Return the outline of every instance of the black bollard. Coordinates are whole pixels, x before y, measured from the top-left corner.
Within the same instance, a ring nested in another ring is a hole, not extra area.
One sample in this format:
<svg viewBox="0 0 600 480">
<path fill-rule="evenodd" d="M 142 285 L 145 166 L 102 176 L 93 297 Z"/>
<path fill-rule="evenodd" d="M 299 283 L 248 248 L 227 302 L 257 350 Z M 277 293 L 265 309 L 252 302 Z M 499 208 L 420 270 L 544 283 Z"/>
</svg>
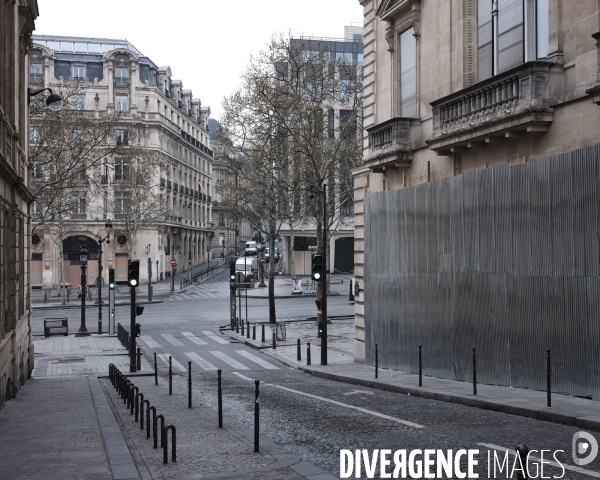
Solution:
<svg viewBox="0 0 600 480">
<path fill-rule="evenodd" d="M 150 433 L 151 427 L 154 422 L 156 418 L 156 408 L 153 406 L 151 406 L 147 409 L 146 414 L 146 422 L 147 434 L 147 438 L 150 438 Z M 150 420 L 150 414 L 151 410 L 153 413 L 153 422 L 151 425 Z"/>
<path fill-rule="evenodd" d="M 256 325 L 253 325 L 253 329 L 252 338 L 254 340 L 256 340 Z"/>
<path fill-rule="evenodd" d="M 154 433 L 153 431 L 154 449 L 158 448 L 158 422 L 160 419 L 161 423 L 161 430 L 160 428 L 161 436 L 161 448 L 163 445 L 163 437 L 162 433 L 164 429 L 165 423 L 164 417 L 163 415 L 159 415 L 155 417 L 154 418 L 153 423 Z"/>
<path fill-rule="evenodd" d="M 218 369 L 218 410 L 219 428 L 223 428 L 222 401 L 222 397 L 221 376 L 221 369 Z"/>
<path fill-rule="evenodd" d="M 547 351 L 547 407 L 550 408 L 551 406 L 551 351 L 549 348 Z"/>
<path fill-rule="evenodd" d="M 422 387 L 422 347 L 423 346 L 419 345 L 419 387 Z"/>
<path fill-rule="evenodd" d="M 172 395 L 172 356 L 169 356 L 169 395 Z"/>
<path fill-rule="evenodd" d="M 150 401 L 146 399 L 147 400 L 143 400 L 140 405 L 140 429 L 144 430 L 144 404 L 146 404 L 148 410 L 150 407 Z"/>
<path fill-rule="evenodd" d="M 155 378 L 155 385 L 158 385 L 157 370 L 157 355 L 155 351 L 154 353 L 154 366 L 155 370 L 154 374 Z"/>
<path fill-rule="evenodd" d="M 475 346 L 472 347 L 473 355 L 473 395 L 477 395 L 477 385 L 476 366 L 476 351 Z"/>
<path fill-rule="evenodd" d="M 48 292 L 44 291 L 44 302 L 42 303 L 46 304 L 47 302 L 47 293 Z"/>
<path fill-rule="evenodd" d="M 164 434 L 163 443 L 163 452 L 164 454 L 163 463 L 168 463 L 168 431 L 171 430 L 172 434 L 172 461 L 176 463 L 176 430 L 175 426 L 171 425 L 163 429 L 163 436 Z"/>
<path fill-rule="evenodd" d="M 250 338 L 250 328 L 249 321 L 247 321 L 247 331 L 246 329 L 247 334 L 247 338 Z"/>
<path fill-rule="evenodd" d="M 259 388 L 260 380 L 255 380 L 255 414 L 254 437 L 254 452 L 259 452 Z"/>
<path fill-rule="evenodd" d="M 376 344 L 375 347 L 375 377 L 377 380 L 378 376 L 378 344 Z"/>
<path fill-rule="evenodd" d="M 262 335 L 261 340 L 264 344 L 265 340 L 266 342 L 265 337 L 265 326 L 266 325 L 262 324 Z"/>
<path fill-rule="evenodd" d="M 310 343 L 307 343 L 307 365 L 311 365 L 311 358 Z"/>
<path fill-rule="evenodd" d="M 239 320 L 237 316 L 236 319 L 236 334 L 239 334 Z"/>
<path fill-rule="evenodd" d="M 277 332 L 273 331 L 272 338 L 272 348 L 275 349 L 276 349 L 276 333 Z"/>
<path fill-rule="evenodd" d="M 527 466 L 527 460 L 529 449 L 526 445 L 519 444 L 516 449 L 520 462 L 519 468 L 515 468 L 515 470 L 522 469 L 518 474 L 517 478 L 525 480 L 529 479 L 528 471 Z"/>
<path fill-rule="evenodd" d="M 301 348 L 300 339 L 297 339 L 297 361 L 301 361 Z"/>
<path fill-rule="evenodd" d="M 244 336 L 245 336 L 245 322 L 240 317 L 241 327 L 241 335 Z"/>
<path fill-rule="evenodd" d="M 192 378 L 191 361 L 188 361 L 188 408 L 192 408 Z"/>
<path fill-rule="evenodd" d="M 140 371 L 141 369 L 141 348 L 139 347 L 137 347 L 137 360 L 136 365 L 137 371 Z"/>
</svg>

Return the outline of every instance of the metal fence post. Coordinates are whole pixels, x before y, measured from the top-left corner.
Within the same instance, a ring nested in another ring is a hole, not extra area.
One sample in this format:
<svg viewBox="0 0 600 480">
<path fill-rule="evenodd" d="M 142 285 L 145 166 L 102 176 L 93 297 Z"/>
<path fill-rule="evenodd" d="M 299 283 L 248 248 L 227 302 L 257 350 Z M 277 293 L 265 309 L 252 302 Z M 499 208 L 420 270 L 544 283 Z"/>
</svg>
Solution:
<svg viewBox="0 0 600 480">
<path fill-rule="evenodd" d="M 272 348 L 275 349 L 276 349 L 276 333 L 277 332 L 273 331 L 272 336 Z"/>
<path fill-rule="evenodd" d="M 254 437 L 254 452 L 259 452 L 259 388 L 260 380 L 255 380 L 255 414 Z"/>
<path fill-rule="evenodd" d="M 188 361 L 188 408 L 192 408 L 192 378 L 191 361 Z"/>
<path fill-rule="evenodd" d="M 155 351 L 154 353 L 154 365 L 155 373 L 154 371 L 155 381 L 155 385 L 158 385 L 157 364 L 157 355 Z"/>
<path fill-rule="evenodd" d="M 422 387 L 422 345 L 419 345 L 419 387 Z"/>
<path fill-rule="evenodd" d="M 377 380 L 378 376 L 378 344 L 376 344 L 375 347 L 375 377 Z"/>
<path fill-rule="evenodd" d="M 139 372 L 141 369 L 141 348 L 139 347 L 137 347 L 137 358 L 136 367 Z"/>
<path fill-rule="evenodd" d="M 221 374 L 221 369 L 218 369 L 218 412 L 219 428 L 223 428 L 223 421 L 222 402 L 222 395 Z"/>
<path fill-rule="evenodd" d="M 547 351 L 547 407 L 551 408 L 551 351 L 549 348 Z"/>
<path fill-rule="evenodd" d="M 172 395 L 172 356 L 169 356 L 169 395 Z"/>
<path fill-rule="evenodd" d="M 297 339 L 297 361 L 301 361 L 301 348 L 300 339 Z"/>
<path fill-rule="evenodd" d="M 266 325 L 262 324 L 262 333 L 261 342 L 265 343 L 265 326 Z"/>
<path fill-rule="evenodd" d="M 253 325 L 253 327 L 252 340 L 256 340 L 256 325 Z"/>
<path fill-rule="evenodd" d="M 476 360 L 476 350 L 475 346 L 472 347 L 473 357 L 473 395 L 477 395 L 477 389 Z"/>
<path fill-rule="evenodd" d="M 310 347 L 310 343 L 307 343 L 307 365 L 311 365 L 311 356 Z"/>
</svg>

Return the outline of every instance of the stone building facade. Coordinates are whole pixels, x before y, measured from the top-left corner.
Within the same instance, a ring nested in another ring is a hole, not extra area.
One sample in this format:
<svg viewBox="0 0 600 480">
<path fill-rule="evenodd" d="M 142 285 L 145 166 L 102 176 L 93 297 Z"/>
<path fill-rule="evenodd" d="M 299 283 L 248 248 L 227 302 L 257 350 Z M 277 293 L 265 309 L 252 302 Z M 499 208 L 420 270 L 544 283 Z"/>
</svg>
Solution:
<svg viewBox="0 0 600 480">
<path fill-rule="evenodd" d="M 29 79 L 27 74 L 34 21 L 39 16 L 37 0 L 19 0 L 0 3 L 0 103 L 0 409 L 13 397 L 29 377 L 34 364 L 34 353 L 31 338 L 30 307 L 30 207 L 32 202 L 28 136 L 29 126 L 28 93 Z"/>
<path fill-rule="evenodd" d="M 526 163 L 575 151 L 598 143 L 598 126 L 600 122 L 600 66 L 597 41 L 600 37 L 600 4 L 593 0 L 359 0 L 364 9 L 364 165 L 354 171 L 355 200 L 355 270 L 360 289 L 355 308 L 356 318 L 355 361 L 365 362 L 365 286 L 373 279 L 365 277 L 365 244 L 369 242 L 364 227 L 365 197 L 376 192 L 401 189 L 489 168 Z"/>
<path fill-rule="evenodd" d="M 208 261 L 211 254 L 208 250 L 214 235 L 214 226 L 211 220 L 213 152 L 210 147 L 208 124 L 210 109 L 184 87 L 182 81 L 174 79 L 170 67 L 157 65 L 126 40 L 35 35 L 29 72 L 33 84 L 58 90 L 77 81 L 83 90 L 78 96 L 78 108 L 97 119 L 114 114 L 119 118 L 114 140 L 120 142 L 136 142 L 136 147 L 159 154 L 162 162 L 160 178 L 153 178 L 157 191 L 166 200 L 167 210 L 164 220 L 144 227 L 133 240 L 126 232 L 119 214 L 126 208 L 126 191 L 121 198 L 117 190 L 125 171 L 116 158 L 103 163 L 101 168 L 86 173 L 102 186 L 97 198 L 91 199 L 83 212 L 78 212 L 80 218 L 63 242 L 66 283 L 76 286 L 79 282 L 78 253 L 80 245 L 86 244 L 90 253 L 87 272 L 89 282 L 94 282 L 98 275 L 98 238 L 105 236 L 104 221 L 110 217 L 113 223 L 112 241 L 102 249 L 103 280 L 108 281 L 108 268 L 114 268 L 117 283 L 126 282 L 128 258 L 134 254 L 141 262 L 140 281 L 147 283 L 151 272 L 153 283 L 171 275 L 170 260 L 175 258 L 180 272 Z M 57 233 L 50 223 L 35 234 L 32 266 L 34 287 L 52 288 L 59 284 L 59 251 L 51 237 Z M 123 137 L 123 131 L 136 132 L 136 139 Z"/>
</svg>

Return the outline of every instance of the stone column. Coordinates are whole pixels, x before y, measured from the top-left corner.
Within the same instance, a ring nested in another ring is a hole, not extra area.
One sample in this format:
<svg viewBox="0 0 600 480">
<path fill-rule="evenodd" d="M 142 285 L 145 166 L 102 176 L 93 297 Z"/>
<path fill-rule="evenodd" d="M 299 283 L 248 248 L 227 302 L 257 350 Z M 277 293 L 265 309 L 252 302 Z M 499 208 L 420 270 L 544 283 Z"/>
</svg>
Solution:
<svg viewBox="0 0 600 480">
<path fill-rule="evenodd" d="M 112 59 L 108 64 L 108 102 L 107 107 L 114 107 L 114 65 Z"/>
<path fill-rule="evenodd" d="M 130 68 L 130 109 L 132 116 L 136 116 L 137 111 L 136 92 L 137 68 L 136 62 L 132 61 Z"/>
</svg>

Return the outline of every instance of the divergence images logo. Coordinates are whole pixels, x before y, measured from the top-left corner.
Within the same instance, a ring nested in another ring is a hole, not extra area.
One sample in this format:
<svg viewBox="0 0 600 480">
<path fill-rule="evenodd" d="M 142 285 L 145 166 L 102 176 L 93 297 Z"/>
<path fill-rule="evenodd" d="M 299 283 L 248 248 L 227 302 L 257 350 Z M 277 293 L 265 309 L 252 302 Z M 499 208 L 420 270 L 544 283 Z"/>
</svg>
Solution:
<svg viewBox="0 0 600 480">
<path fill-rule="evenodd" d="M 589 465 L 598 455 L 598 444 L 595 438 L 587 432 L 580 431 L 573 435 L 572 446 L 572 457 L 575 464 L 579 466 Z"/>
</svg>

